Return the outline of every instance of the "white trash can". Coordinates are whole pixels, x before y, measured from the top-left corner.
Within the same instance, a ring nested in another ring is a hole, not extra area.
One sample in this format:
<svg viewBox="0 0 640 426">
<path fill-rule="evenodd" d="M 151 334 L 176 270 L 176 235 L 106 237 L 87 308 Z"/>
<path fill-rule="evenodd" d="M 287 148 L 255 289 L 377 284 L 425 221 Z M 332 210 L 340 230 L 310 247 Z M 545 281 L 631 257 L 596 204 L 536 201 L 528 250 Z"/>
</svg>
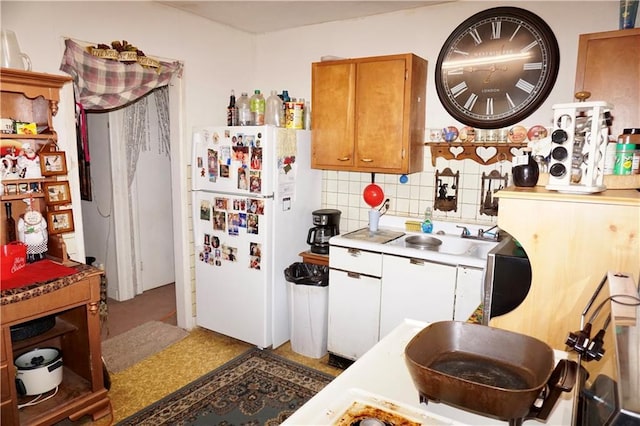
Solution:
<svg viewBox="0 0 640 426">
<path fill-rule="evenodd" d="M 285 273 L 289 287 L 289 302 L 291 337 L 291 347 L 294 352 L 312 358 L 321 358 L 327 354 L 328 310 L 328 267 L 299 263 L 290 266 Z"/>
</svg>

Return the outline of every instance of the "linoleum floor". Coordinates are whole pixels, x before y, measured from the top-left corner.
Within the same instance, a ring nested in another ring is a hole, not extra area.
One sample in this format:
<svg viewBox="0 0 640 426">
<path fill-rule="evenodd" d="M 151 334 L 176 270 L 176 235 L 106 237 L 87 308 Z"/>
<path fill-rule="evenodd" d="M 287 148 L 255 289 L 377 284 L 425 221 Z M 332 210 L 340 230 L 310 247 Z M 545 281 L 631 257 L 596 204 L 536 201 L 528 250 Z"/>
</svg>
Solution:
<svg viewBox="0 0 640 426">
<path fill-rule="evenodd" d="M 187 337 L 159 353 L 119 373 L 111 374 L 111 388 L 109 392 L 113 414 L 93 423 L 88 416 L 76 422 L 64 422 L 59 425 L 87 425 L 106 426 L 120 421 L 236 357 L 252 347 L 250 344 L 198 327 L 192 329 Z M 104 340 L 126 331 L 151 320 L 161 320 L 175 325 L 175 286 L 171 284 L 144 293 L 131 300 L 123 302 L 109 301 L 109 318 L 103 326 L 102 335 Z M 309 358 L 292 351 L 289 341 L 273 351 L 278 355 L 337 377 L 343 371 L 328 364 L 328 355 L 318 359 Z"/>
</svg>

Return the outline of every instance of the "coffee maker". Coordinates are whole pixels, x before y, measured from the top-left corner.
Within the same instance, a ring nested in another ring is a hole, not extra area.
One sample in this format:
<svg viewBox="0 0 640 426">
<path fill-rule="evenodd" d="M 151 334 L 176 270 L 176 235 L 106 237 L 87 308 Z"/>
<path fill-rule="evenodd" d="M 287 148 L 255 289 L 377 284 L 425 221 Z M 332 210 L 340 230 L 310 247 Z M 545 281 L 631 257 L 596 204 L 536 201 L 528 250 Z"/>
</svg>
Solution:
<svg viewBox="0 0 640 426">
<path fill-rule="evenodd" d="M 307 238 L 307 242 L 311 247 L 310 251 L 313 253 L 322 254 L 329 254 L 329 239 L 333 236 L 339 234 L 339 227 L 341 211 L 336 209 L 320 209 L 312 212 L 313 221 L 314 227 L 309 230 Z"/>
</svg>

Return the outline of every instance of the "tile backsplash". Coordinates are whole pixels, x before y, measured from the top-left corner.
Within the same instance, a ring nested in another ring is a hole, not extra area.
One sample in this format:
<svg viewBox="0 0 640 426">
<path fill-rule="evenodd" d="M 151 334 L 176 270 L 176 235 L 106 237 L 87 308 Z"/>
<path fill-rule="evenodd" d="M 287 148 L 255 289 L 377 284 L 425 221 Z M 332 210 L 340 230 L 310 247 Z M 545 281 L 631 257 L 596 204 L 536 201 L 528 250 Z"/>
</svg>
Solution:
<svg viewBox="0 0 640 426">
<path fill-rule="evenodd" d="M 491 171 L 496 170 L 503 176 L 508 173 L 508 185 L 512 184 L 511 161 L 498 162 L 490 165 L 483 165 L 471 160 L 447 160 L 437 157 L 435 168 L 432 164 L 431 150 L 425 146 L 424 171 L 410 174 L 406 183 L 400 183 L 400 175 L 375 173 L 375 181 L 383 190 L 386 198 L 391 199 L 388 214 L 422 220 L 426 207 L 433 207 L 436 194 L 436 170 L 442 173 L 445 168 L 450 168 L 453 173 L 460 172 L 458 194 L 457 211 L 441 211 L 433 209 L 433 218 L 437 220 L 445 220 L 481 224 L 495 224 L 498 216 L 491 216 L 480 213 L 481 202 L 484 198 L 482 191 L 482 174 L 488 175 Z M 371 181 L 371 173 L 331 171 L 323 171 L 322 194 L 322 207 L 336 209 L 342 211 L 340 228 L 343 233 L 367 226 L 369 206 L 364 201 L 362 195 L 364 189 Z"/>
</svg>

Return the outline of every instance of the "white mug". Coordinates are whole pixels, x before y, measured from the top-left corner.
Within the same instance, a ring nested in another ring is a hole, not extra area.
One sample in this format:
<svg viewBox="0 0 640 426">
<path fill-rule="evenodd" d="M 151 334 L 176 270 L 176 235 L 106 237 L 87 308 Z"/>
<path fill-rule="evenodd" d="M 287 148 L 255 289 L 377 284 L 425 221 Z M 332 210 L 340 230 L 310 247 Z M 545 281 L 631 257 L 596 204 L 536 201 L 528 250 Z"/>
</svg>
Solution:
<svg viewBox="0 0 640 426">
<path fill-rule="evenodd" d="M 2 30 L 1 33 L 0 47 L 1 55 L 1 66 L 5 68 L 12 68 L 31 71 L 31 62 L 29 56 L 21 52 L 19 46 L 15 33 L 10 30 Z"/>
<path fill-rule="evenodd" d="M 369 229 L 371 232 L 375 232 L 378 230 L 378 226 L 380 217 L 380 211 L 375 209 L 370 209 L 369 212 Z"/>
</svg>

